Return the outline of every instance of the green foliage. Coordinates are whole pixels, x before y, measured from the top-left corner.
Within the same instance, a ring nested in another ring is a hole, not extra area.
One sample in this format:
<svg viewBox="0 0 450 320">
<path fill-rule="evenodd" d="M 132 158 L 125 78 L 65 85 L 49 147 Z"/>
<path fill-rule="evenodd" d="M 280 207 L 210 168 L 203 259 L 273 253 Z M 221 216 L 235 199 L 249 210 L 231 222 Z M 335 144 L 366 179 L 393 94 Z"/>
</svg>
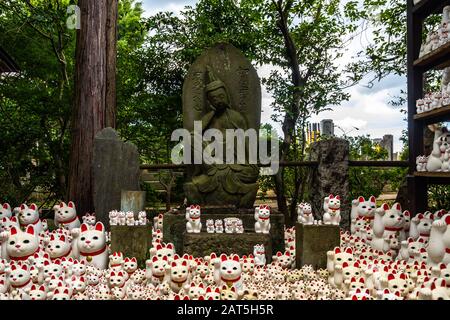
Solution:
<svg viewBox="0 0 450 320">
<path fill-rule="evenodd" d="M 360 167 L 349 167 L 350 189 L 350 193 L 351 199 L 354 199 L 361 195 L 366 197 L 372 195 L 377 197 L 386 189 L 397 191 L 402 181 L 406 174 L 407 170 L 406 168 L 382 168 Z M 382 160 L 386 158 L 388 154 L 386 150 L 373 142 L 370 136 L 360 136 L 356 137 L 346 137 L 350 144 L 350 160 Z"/>
</svg>

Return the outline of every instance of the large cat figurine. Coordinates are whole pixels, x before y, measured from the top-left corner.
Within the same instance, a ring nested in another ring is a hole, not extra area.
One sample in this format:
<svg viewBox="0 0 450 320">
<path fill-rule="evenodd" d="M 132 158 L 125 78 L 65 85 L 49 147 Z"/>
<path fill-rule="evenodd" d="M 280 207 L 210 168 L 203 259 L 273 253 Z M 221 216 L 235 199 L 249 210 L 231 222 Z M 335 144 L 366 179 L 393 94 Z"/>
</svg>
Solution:
<svg viewBox="0 0 450 320">
<path fill-rule="evenodd" d="M 106 269 L 108 266 L 108 259 L 109 255 L 107 250 L 106 237 L 104 225 L 100 222 L 97 222 L 92 230 L 88 225 L 83 222 L 79 228 L 72 229 L 73 243 L 72 248 L 74 257 L 86 262 L 86 263 L 100 269 Z"/>
<path fill-rule="evenodd" d="M 40 219 L 37 205 L 33 203 L 29 207 L 25 204 L 20 205 L 20 210 L 18 216 L 19 222 L 21 227 L 23 228 L 28 226 L 29 225 L 33 225 L 34 229 L 33 227 L 34 232 L 38 235 L 42 230 L 43 232 L 43 227 Z"/>
</svg>

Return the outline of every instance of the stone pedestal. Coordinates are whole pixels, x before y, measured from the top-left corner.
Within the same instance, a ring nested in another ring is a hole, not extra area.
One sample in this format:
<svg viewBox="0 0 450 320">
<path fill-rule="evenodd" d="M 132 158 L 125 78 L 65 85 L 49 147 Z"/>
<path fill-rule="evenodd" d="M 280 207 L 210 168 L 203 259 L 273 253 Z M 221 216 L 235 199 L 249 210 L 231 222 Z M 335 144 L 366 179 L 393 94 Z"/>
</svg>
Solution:
<svg viewBox="0 0 450 320">
<path fill-rule="evenodd" d="M 94 141 L 93 161 L 94 191 L 94 204 L 97 220 L 101 221 L 109 231 L 109 219 L 108 215 L 111 210 L 119 210 L 121 206 L 121 190 L 140 190 L 140 183 L 139 154 L 136 146 L 129 142 L 122 142 L 117 132 L 111 128 L 105 128 L 96 135 Z"/>
<path fill-rule="evenodd" d="M 349 150 L 349 144 L 346 140 L 338 138 L 332 138 L 320 141 L 312 144 L 310 154 L 311 160 L 318 161 L 318 166 L 311 171 L 310 184 L 315 189 L 311 194 L 311 199 L 310 199 L 315 217 L 321 220 L 323 215 L 323 204 L 324 198 L 331 194 L 340 196 L 341 200 L 341 227 L 345 229 L 349 230 L 350 226 L 350 205 L 351 201 L 349 191 L 349 168 L 348 164 Z"/>
<path fill-rule="evenodd" d="M 140 268 L 145 268 L 145 262 L 149 257 L 149 250 L 152 245 L 152 229 L 150 224 L 145 226 L 111 226 L 111 252 L 121 251 L 125 257 L 130 257 L 128 258 L 136 257 L 138 263 Z"/>
<path fill-rule="evenodd" d="M 298 223 L 296 225 L 296 264 L 297 268 L 301 268 L 304 265 L 312 265 L 315 269 L 322 268 L 326 268 L 327 264 L 327 251 L 333 250 L 335 247 L 340 246 L 340 229 L 338 226 L 328 225 L 305 225 Z"/>
<path fill-rule="evenodd" d="M 209 256 L 212 251 L 219 255 L 223 253 L 228 254 L 234 253 L 240 255 L 238 256 L 253 254 L 253 247 L 257 244 L 264 244 L 266 252 L 266 257 L 267 263 L 270 263 L 272 256 L 272 245 L 271 236 L 267 234 L 248 233 L 238 234 L 231 234 L 221 233 L 223 234 L 201 232 L 197 234 L 193 233 L 185 233 L 184 236 L 183 252 L 194 256 L 195 257 L 200 257 Z"/>
<path fill-rule="evenodd" d="M 245 233 L 254 233 L 254 209 L 237 209 L 225 207 L 202 207 L 202 213 L 201 217 L 202 227 L 202 232 L 206 232 L 206 219 L 223 219 L 229 217 L 236 217 L 242 219 L 244 227 Z M 186 222 L 184 210 L 180 210 L 178 214 L 168 213 L 164 213 L 163 228 L 163 241 L 173 243 L 176 249 L 176 251 L 182 253 L 183 251 L 184 234 L 186 230 Z M 274 210 L 272 210 L 271 217 L 271 225 L 270 236 L 272 244 L 272 254 L 276 254 L 277 250 L 284 252 L 285 248 L 284 237 L 284 215 L 278 213 Z M 269 252 L 267 247 L 265 252 Z M 221 234 L 212 234 L 216 236 Z"/>
</svg>

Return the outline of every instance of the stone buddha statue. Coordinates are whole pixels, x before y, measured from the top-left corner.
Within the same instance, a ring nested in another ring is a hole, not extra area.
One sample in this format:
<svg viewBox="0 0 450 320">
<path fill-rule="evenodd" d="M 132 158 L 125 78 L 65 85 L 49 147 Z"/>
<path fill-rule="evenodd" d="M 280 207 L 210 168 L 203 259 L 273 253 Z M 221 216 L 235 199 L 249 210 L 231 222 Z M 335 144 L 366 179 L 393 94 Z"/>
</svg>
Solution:
<svg viewBox="0 0 450 320">
<path fill-rule="evenodd" d="M 207 110 L 201 119 L 202 123 L 202 134 L 209 129 L 216 129 L 222 131 L 223 141 L 217 141 L 221 146 L 224 153 L 223 164 L 207 164 L 193 165 L 193 169 L 191 172 L 191 181 L 186 182 L 184 186 L 187 199 L 191 203 L 205 205 L 234 205 L 238 208 L 252 208 L 258 187 L 257 180 L 259 173 L 259 169 L 257 165 L 248 163 L 248 143 L 245 143 L 246 158 L 245 163 L 237 163 L 237 142 L 234 143 L 234 163 L 226 163 L 225 159 L 226 129 L 240 129 L 247 130 L 248 128 L 246 117 L 234 108 L 231 104 L 230 96 L 224 82 L 216 77 L 211 67 L 207 65 L 206 69 L 208 80 L 204 88 L 209 111 Z M 202 148 L 207 147 L 203 143 Z"/>
</svg>

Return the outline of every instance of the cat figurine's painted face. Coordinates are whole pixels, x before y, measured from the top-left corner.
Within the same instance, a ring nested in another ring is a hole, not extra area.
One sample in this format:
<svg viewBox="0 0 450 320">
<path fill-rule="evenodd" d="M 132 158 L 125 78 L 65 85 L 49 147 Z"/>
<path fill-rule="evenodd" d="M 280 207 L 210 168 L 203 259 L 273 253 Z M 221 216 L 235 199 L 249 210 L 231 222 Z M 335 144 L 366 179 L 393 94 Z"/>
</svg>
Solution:
<svg viewBox="0 0 450 320">
<path fill-rule="evenodd" d="M 328 204 L 328 208 L 335 209 L 339 209 L 340 207 L 340 197 L 338 196 L 335 197 L 332 195 L 329 196 Z"/>
<path fill-rule="evenodd" d="M 134 257 L 130 259 L 131 258 L 127 258 L 129 257 L 125 258 L 123 267 L 126 272 L 130 274 L 134 272 L 138 269 L 137 259 Z"/>
<path fill-rule="evenodd" d="M 0 220 L 5 217 L 10 218 L 12 216 L 12 212 L 11 207 L 8 203 L 4 203 L 0 208 Z"/>
<path fill-rule="evenodd" d="M 405 222 L 404 220 L 402 211 L 401 206 L 399 203 L 395 203 L 390 210 L 388 205 L 387 204 L 383 204 L 383 208 L 385 211 L 385 213 L 382 219 L 383 221 L 384 226 L 390 228 L 401 228 L 403 227 Z"/>
<path fill-rule="evenodd" d="M 38 222 L 39 220 L 39 216 L 38 207 L 34 203 L 29 206 L 29 208 L 26 204 L 22 204 L 20 208 L 19 217 L 19 221 L 21 225 L 25 225 L 34 224 Z"/>
<path fill-rule="evenodd" d="M 6 250 L 11 259 L 15 260 L 28 257 L 32 255 L 38 250 L 39 244 L 39 240 L 35 233 L 33 226 L 29 225 L 24 233 L 18 227 L 12 227 L 10 231 L 10 235 L 7 240 Z"/>
<path fill-rule="evenodd" d="M 87 253 L 92 253 L 100 250 L 106 246 L 106 240 L 103 223 L 97 222 L 94 229 L 90 229 L 84 222 L 81 226 L 81 232 L 78 241 L 78 247 L 82 252 Z"/>
<path fill-rule="evenodd" d="M 84 223 L 85 223 L 92 226 L 95 225 L 96 221 L 96 218 L 95 213 L 86 213 L 82 218 Z"/>
<path fill-rule="evenodd" d="M 31 287 L 29 294 L 31 300 L 46 300 L 47 295 L 46 292 L 45 287 L 44 285 L 38 286 L 37 286 L 33 284 Z"/>
<path fill-rule="evenodd" d="M 47 277 L 56 276 L 54 277 L 59 277 L 63 275 L 63 271 L 64 271 L 60 263 L 60 260 L 58 259 L 53 262 L 47 261 L 44 262 L 44 276 Z"/>
<path fill-rule="evenodd" d="M 264 244 L 258 245 L 258 244 L 254 246 L 254 248 L 253 252 L 254 256 L 258 256 L 265 255 L 265 249 Z"/>
<path fill-rule="evenodd" d="M 72 220 L 77 217 L 76 216 L 76 211 L 75 204 L 71 201 L 69 201 L 67 205 L 65 202 L 61 202 L 58 206 L 55 206 L 55 219 L 60 222 L 64 222 Z"/>
<path fill-rule="evenodd" d="M 242 263 L 237 255 L 233 255 L 232 257 L 228 257 L 224 254 L 223 253 L 220 257 L 221 262 L 220 265 L 220 275 L 223 281 L 231 280 L 235 280 L 241 276 L 242 272 Z"/>
<path fill-rule="evenodd" d="M 68 238 L 64 235 L 53 234 L 50 236 L 50 240 L 48 244 L 45 249 L 45 250 L 50 256 L 50 258 L 55 259 L 55 258 L 64 257 L 70 254 L 71 250 L 71 245 L 67 239 Z"/>
<path fill-rule="evenodd" d="M 198 219 L 200 217 L 201 213 L 201 209 L 199 205 L 191 205 L 189 208 L 189 217 L 192 219 Z"/>
<path fill-rule="evenodd" d="M 28 265 L 24 264 L 20 265 L 12 264 L 9 271 L 8 278 L 10 285 L 14 288 L 22 287 L 31 281 L 31 277 Z"/>
<path fill-rule="evenodd" d="M 359 217 L 360 216 L 369 217 L 373 217 L 376 207 L 376 197 L 372 196 L 366 201 L 361 195 L 358 199 L 358 204 L 357 209 Z"/>
<path fill-rule="evenodd" d="M 265 219 L 269 218 L 270 214 L 270 207 L 267 205 L 260 205 L 258 209 L 258 217 L 261 219 Z"/>
</svg>

